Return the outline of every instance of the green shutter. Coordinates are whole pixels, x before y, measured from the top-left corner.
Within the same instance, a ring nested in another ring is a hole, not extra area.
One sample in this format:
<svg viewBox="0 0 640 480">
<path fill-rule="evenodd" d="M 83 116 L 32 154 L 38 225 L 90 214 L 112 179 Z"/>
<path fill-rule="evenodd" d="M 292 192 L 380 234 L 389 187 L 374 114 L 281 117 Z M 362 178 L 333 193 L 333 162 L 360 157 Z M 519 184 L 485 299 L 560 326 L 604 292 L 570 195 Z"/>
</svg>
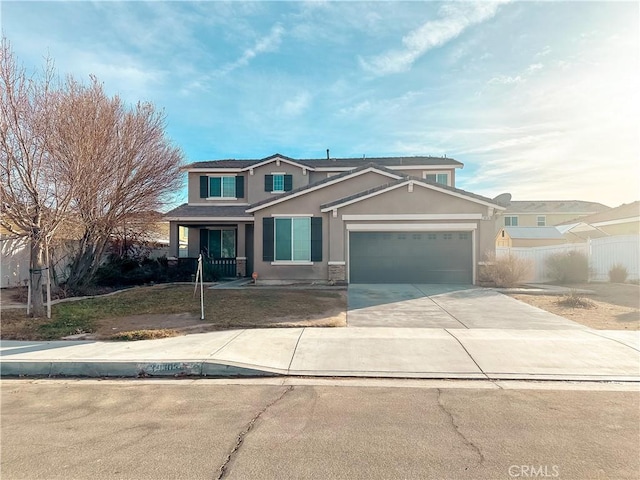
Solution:
<svg viewBox="0 0 640 480">
<path fill-rule="evenodd" d="M 284 191 L 291 191 L 293 188 L 293 176 L 291 175 L 284 175 Z"/>
<path fill-rule="evenodd" d="M 209 231 L 208 230 L 203 228 L 204 229 L 200 229 L 200 252 L 206 254 L 208 254 Z"/>
<path fill-rule="evenodd" d="M 206 176 L 200 176 L 200 198 L 207 198 L 208 196 L 208 177 Z"/>
<path fill-rule="evenodd" d="M 210 177 L 209 180 L 209 196 L 212 197 L 220 197 L 222 196 L 222 192 L 221 177 Z"/>
<path fill-rule="evenodd" d="M 263 250 L 263 261 L 269 261 L 269 262 L 274 260 L 274 218 L 270 217 L 264 217 L 263 220 L 263 240 L 262 244 Z"/>
<path fill-rule="evenodd" d="M 265 191 L 268 192 L 272 192 L 273 190 L 273 175 L 268 174 L 266 175 L 265 176 Z"/>
<path fill-rule="evenodd" d="M 242 176 L 236 176 L 236 198 L 244 198 L 244 177 Z"/>
<path fill-rule="evenodd" d="M 311 261 L 322 261 L 322 217 L 311 217 Z"/>
</svg>

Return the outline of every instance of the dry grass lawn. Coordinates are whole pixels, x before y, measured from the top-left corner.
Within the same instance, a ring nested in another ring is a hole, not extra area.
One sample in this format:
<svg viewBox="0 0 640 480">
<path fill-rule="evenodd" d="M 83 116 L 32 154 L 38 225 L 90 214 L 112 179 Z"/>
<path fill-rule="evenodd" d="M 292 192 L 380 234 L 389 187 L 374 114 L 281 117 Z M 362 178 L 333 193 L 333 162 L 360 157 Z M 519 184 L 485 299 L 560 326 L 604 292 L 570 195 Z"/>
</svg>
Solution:
<svg viewBox="0 0 640 480">
<path fill-rule="evenodd" d="M 199 294 L 194 295 L 193 285 L 158 285 L 131 289 L 111 296 L 57 304 L 53 306 L 52 319 L 27 319 L 24 310 L 2 310 L 0 335 L 4 339 L 16 339 L 31 340 L 56 339 L 75 334 L 90 334 L 90 338 L 107 339 L 114 337 L 137 339 L 137 335 L 121 335 L 124 331 L 165 330 L 182 334 L 224 329 L 307 326 L 346 326 L 346 314 L 347 298 L 345 290 L 286 288 L 271 289 L 256 287 L 248 287 L 240 289 L 205 289 L 205 321 L 200 320 L 200 305 Z"/>
<path fill-rule="evenodd" d="M 580 294 L 589 300 L 592 305 L 586 308 L 562 305 L 562 296 L 553 295 L 509 294 L 514 298 L 542 309 L 595 329 L 610 330 L 640 330 L 640 286 L 632 284 L 590 283 L 591 284 L 570 285 L 569 288 L 591 290 L 594 294 Z"/>
</svg>

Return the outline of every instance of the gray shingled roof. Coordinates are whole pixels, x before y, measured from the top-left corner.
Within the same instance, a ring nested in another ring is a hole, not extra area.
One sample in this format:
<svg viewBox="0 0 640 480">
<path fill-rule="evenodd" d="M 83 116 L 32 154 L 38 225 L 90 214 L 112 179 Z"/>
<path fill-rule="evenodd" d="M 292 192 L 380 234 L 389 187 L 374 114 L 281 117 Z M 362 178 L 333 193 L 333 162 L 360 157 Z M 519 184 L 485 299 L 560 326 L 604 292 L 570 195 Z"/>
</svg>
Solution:
<svg viewBox="0 0 640 480">
<path fill-rule="evenodd" d="M 406 176 L 404 178 L 360 192 L 354 194 L 325 204 L 321 205 L 321 209 L 327 208 L 360 198 L 385 189 L 405 182 L 409 179 L 413 179 L 420 183 L 424 183 L 433 185 L 443 189 L 463 195 L 467 197 L 489 203 L 498 207 L 502 207 L 492 199 L 468 192 L 464 190 L 420 179 L 413 177 Z"/>
<path fill-rule="evenodd" d="M 511 201 L 504 213 L 595 213 L 605 211 L 610 208 L 601 203 L 575 200 L 563 200 L 561 201 Z"/>
<path fill-rule="evenodd" d="M 247 159 L 243 160 L 229 159 L 196 162 L 188 165 L 184 168 L 246 168 L 256 164 L 264 162 L 273 158 L 278 157 L 312 168 L 348 167 L 357 168 L 363 165 L 367 165 L 371 163 L 384 166 L 423 166 L 443 165 L 455 167 L 464 165 L 462 163 L 451 158 L 442 157 L 420 156 L 396 157 L 382 157 L 319 159 L 296 159 L 279 154 L 275 154 L 261 159 Z"/>
<path fill-rule="evenodd" d="M 163 216 L 173 218 L 179 217 L 186 218 L 197 218 L 226 217 L 245 217 L 249 219 L 254 217 L 244 211 L 248 208 L 246 205 L 211 206 L 201 205 L 193 205 L 183 204 L 167 213 Z"/>
<path fill-rule="evenodd" d="M 282 194 L 255 203 L 249 206 L 248 209 L 252 209 L 259 206 L 270 203 L 276 200 L 286 198 L 303 191 L 311 189 L 326 183 L 332 182 L 336 180 L 353 174 L 368 168 L 376 168 L 376 169 L 393 175 L 402 177 L 401 180 L 409 178 L 407 175 L 401 173 L 373 163 L 368 163 L 352 170 L 348 171 L 332 176 L 310 184 L 303 186 Z"/>
<path fill-rule="evenodd" d="M 571 220 L 572 221 L 563 222 L 562 225 L 580 222 L 591 224 L 615 220 L 619 220 L 627 218 L 631 218 L 640 216 L 640 201 L 636 201 L 628 204 L 623 204 L 617 207 L 613 208 L 591 215 Z"/>
</svg>

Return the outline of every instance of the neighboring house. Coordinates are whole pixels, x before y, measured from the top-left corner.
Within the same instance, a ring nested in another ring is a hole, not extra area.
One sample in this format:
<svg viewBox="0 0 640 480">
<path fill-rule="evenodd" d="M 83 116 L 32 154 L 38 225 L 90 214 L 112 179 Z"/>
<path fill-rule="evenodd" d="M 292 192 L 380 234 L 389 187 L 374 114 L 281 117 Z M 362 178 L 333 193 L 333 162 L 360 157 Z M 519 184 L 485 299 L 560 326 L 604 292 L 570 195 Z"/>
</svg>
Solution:
<svg viewBox="0 0 640 480">
<path fill-rule="evenodd" d="M 607 235 L 635 235 L 640 234 L 640 201 L 636 201 L 631 203 L 622 205 L 599 213 L 574 219 L 562 223 L 559 227 L 567 229 L 572 232 L 579 233 L 584 237 L 596 238 Z"/>
<path fill-rule="evenodd" d="M 165 218 L 170 221 L 170 254 L 177 258 L 182 247 L 180 237 L 187 236 L 187 256 L 196 258 L 201 251 L 215 261 L 235 262 L 237 276 L 248 276 L 256 272 L 260 281 L 280 282 L 299 281 L 368 283 L 475 283 L 477 265 L 486 252 L 494 251 L 495 213 L 505 209 L 495 201 L 455 187 L 455 171 L 464 165 L 454 159 L 434 157 L 404 157 L 353 159 L 296 159 L 277 154 L 259 160 L 224 160 L 199 162 L 188 165 L 188 202 L 167 213 Z"/>
<path fill-rule="evenodd" d="M 499 231 L 496 237 L 496 247 L 531 247 L 555 245 L 567 243 L 567 238 L 555 227 L 552 226 L 548 227 L 502 227 Z"/>
<path fill-rule="evenodd" d="M 574 200 L 566 201 L 511 201 L 504 212 L 500 212 L 503 218 L 498 227 L 539 227 L 554 226 L 580 217 L 584 217 L 609 210 L 609 207 L 599 203 Z"/>
</svg>

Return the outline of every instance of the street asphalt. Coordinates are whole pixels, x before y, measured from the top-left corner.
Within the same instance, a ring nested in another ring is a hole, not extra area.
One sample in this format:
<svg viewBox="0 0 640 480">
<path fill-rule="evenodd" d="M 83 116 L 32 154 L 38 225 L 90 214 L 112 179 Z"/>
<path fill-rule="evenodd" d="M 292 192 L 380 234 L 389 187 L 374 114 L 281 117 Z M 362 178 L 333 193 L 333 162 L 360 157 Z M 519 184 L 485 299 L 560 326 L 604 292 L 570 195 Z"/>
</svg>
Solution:
<svg viewBox="0 0 640 480">
<path fill-rule="evenodd" d="M 451 286 L 399 285 L 350 286 L 349 295 L 348 328 L 302 328 L 231 330 L 136 342 L 64 341 L 40 342 L 0 341 L 0 374 L 4 377 L 19 376 L 127 377 L 240 376 L 390 377 L 417 378 L 627 381 L 640 382 L 640 332 L 594 330 L 517 301 L 492 290 Z"/>
</svg>

